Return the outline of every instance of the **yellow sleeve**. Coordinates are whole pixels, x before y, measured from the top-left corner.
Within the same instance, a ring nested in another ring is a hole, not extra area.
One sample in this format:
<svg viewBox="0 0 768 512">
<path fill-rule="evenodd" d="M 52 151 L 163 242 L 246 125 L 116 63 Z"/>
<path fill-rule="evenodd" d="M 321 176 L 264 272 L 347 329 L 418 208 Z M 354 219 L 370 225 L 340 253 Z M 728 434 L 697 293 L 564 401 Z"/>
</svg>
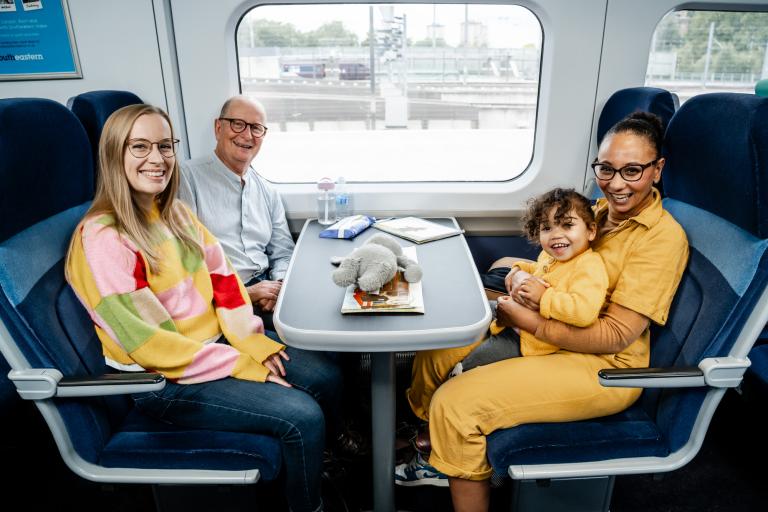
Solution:
<svg viewBox="0 0 768 512">
<path fill-rule="evenodd" d="M 608 286 L 608 276 L 602 259 L 599 254 L 591 251 L 579 257 L 573 264 L 573 268 L 566 279 L 561 280 L 558 286 L 548 288 L 541 297 L 540 306 L 540 313 L 544 318 L 557 320 L 578 327 L 587 327 L 596 321 L 604 303 Z"/>
<path fill-rule="evenodd" d="M 536 268 L 537 264 L 534 262 L 521 260 L 513 262 L 512 268 L 515 266 L 524 271 L 530 274 L 533 274 Z"/>
<path fill-rule="evenodd" d="M 666 211 L 659 223 L 647 232 L 645 236 L 636 242 L 624 261 L 623 267 L 611 296 L 609 300 L 643 315 L 660 325 L 666 324 L 671 303 L 687 263 L 689 252 L 687 238 L 682 228 Z"/>
</svg>

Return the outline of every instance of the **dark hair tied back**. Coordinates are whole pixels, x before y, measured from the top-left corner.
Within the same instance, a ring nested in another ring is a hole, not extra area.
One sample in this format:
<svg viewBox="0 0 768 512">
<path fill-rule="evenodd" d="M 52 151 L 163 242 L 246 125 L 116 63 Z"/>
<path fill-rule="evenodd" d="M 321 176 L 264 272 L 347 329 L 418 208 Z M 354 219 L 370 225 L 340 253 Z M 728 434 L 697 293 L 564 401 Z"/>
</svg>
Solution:
<svg viewBox="0 0 768 512">
<path fill-rule="evenodd" d="M 606 137 L 618 133 L 629 132 L 647 139 L 651 145 L 655 148 L 657 156 L 661 156 L 662 146 L 665 129 L 664 123 L 660 117 L 650 112 L 638 111 L 629 115 L 617 123 L 606 133 Z"/>
</svg>

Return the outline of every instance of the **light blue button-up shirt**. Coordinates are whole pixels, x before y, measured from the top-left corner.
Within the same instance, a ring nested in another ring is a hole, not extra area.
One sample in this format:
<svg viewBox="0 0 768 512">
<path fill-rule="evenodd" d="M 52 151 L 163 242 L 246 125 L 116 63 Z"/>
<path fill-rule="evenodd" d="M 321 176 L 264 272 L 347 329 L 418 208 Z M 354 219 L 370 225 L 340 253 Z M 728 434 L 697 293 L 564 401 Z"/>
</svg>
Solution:
<svg viewBox="0 0 768 512">
<path fill-rule="evenodd" d="M 244 284 L 269 269 L 270 280 L 284 279 L 294 246 L 287 222 L 283 205 L 277 192 L 250 166 L 246 172 L 242 183 L 240 177 L 230 170 L 213 153 L 209 156 L 190 160 L 182 163 L 179 196 L 196 214 L 202 222 L 221 243 L 225 252 Z"/>
</svg>

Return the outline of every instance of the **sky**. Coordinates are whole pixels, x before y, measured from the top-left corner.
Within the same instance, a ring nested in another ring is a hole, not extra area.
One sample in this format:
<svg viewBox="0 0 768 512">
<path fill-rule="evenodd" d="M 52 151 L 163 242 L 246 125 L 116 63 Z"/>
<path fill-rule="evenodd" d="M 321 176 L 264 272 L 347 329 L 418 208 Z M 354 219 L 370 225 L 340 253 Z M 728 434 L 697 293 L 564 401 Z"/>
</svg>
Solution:
<svg viewBox="0 0 768 512">
<path fill-rule="evenodd" d="M 342 22 L 347 29 L 357 34 L 361 41 L 366 38 L 369 28 L 369 9 L 367 5 L 344 4 L 330 5 L 276 5 L 256 7 L 248 16 L 290 23 L 303 32 L 311 31 L 325 23 L 338 20 Z M 492 48 L 518 48 L 530 45 L 541 48 L 541 29 L 538 21 L 532 13 L 523 7 L 506 5 L 469 5 L 467 12 L 469 20 L 484 23 L 488 30 L 488 46 Z M 462 39 L 461 24 L 465 18 L 465 6 L 453 4 L 425 5 L 411 5 L 400 4 L 393 6 L 374 5 L 374 22 L 377 28 L 384 28 L 382 18 L 388 10 L 396 16 L 406 15 L 407 25 L 407 36 L 413 42 L 427 38 L 427 26 L 433 23 L 443 25 L 446 42 L 453 46 L 459 45 Z"/>
</svg>

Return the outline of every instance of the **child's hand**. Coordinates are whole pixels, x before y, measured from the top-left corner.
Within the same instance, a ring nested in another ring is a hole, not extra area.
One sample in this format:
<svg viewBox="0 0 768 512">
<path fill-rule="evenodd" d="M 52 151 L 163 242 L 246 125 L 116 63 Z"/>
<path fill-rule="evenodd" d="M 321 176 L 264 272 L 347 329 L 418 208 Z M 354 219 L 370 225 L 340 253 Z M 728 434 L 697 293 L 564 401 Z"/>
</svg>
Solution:
<svg viewBox="0 0 768 512">
<path fill-rule="evenodd" d="M 538 310 L 541 298 L 543 294 L 549 286 L 549 284 L 535 277 L 531 276 L 522 282 L 519 288 L 518 293 L 519 296 L 526 301 L 525 305 L 529 307 L 533 305 L 532 309 Z"/>
</svg>

